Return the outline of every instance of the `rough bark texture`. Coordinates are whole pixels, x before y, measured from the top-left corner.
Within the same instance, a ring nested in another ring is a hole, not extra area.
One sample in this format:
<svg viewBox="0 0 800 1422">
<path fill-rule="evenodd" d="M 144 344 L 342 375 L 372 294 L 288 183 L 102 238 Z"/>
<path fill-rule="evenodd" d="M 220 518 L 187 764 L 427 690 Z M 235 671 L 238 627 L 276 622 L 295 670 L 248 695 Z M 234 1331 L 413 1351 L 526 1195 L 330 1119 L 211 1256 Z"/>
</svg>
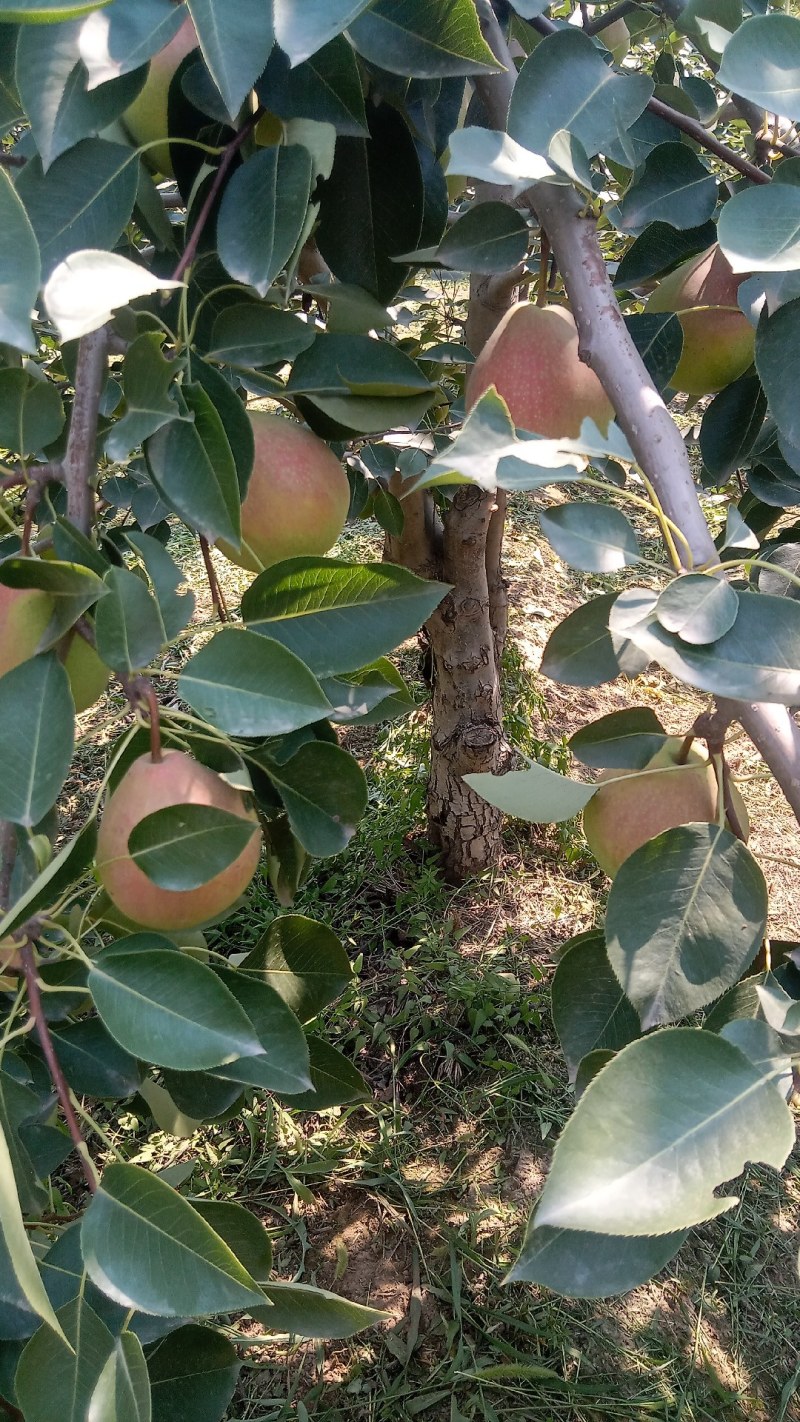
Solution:
<svg viewBox="0 0 800 1422">
<path fill-rule="evenodd" d="M 495 862 L 499 852 L 502 815 L 473 792 L 463 781 L 464 774 L 492 771 L 497 773 L 508 767 L 509 751 L 503 736 L 500 691 L 490 616 L 485 557 L 487 535 L 493 512 L 494 498 L 470 487 L 459 491 L 444 522 L 444 576 L 455 585 L 427 626 L 433 653 L 433 682 L 431 768 L 428 793 L 429 832 L 441 852 L 446 875 L 457 882 Z"/>
</svg>

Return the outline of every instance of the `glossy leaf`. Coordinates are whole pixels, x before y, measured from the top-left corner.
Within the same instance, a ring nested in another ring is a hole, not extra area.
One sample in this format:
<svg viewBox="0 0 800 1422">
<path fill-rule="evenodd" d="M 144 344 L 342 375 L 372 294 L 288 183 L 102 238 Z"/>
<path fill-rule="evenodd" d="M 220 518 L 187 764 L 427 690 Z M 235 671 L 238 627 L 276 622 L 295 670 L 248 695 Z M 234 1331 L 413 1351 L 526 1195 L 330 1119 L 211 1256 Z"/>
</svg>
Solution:
<svg viewBox="0 0 800 1422">
<path fill-rule="evenodd" d="M 733 626 L 739 611 L 739 604 L 734 589 L 722 579 L 699 573 L 674 579 L 660 594 L 655 609 L 658 620 L 667 631 L 675 633 L 685 642 L 695 645 L 705 645 L 716 641 Z"/>
<path fill-rule="evenodd" d="M 97 1010 L 106 1028 L 125 1050 L 152 1063 L 186 1071 L 214 1067 L 261 1051 L 261 1044 L 248 1017 L 217 975 L 198 960 L 184 955 L 157 934 L 142 934 L 114 943 L 93 959 L 88 981 Z"/>
<path fill-rule="evenodd" d="M 800 22 L 792 16 L 773 13 L 766 15 L 757 15 L 739 28 L 727 44 L 717 78 L 719 84 L 734 91 L 769 111 L 782 114 L 793 120 L 800 119 Z"/>
<path fill-rule="evenodd" d="M 308 1038 L 312 1089 L 301 1094 L 290 1094 L 280 1091 L 281 1100 L 295 1109 L 317 1111 L 357 1101 L 368 1100 L 371 1094 L 366 1082 L 350 1060 L 320 1036 Z"/>
<path fill-rule="evenodd" d="M 767 399 L 758 376 L 751 374 L 742 376 L 717 394 L 705 410 L 700 428 L 699 445 L 705 468 L 720 485 L 744 464 L 759 434 L 766 414 Z"/>
<path fill-rule="evenodd" d="M 24 662 L 0 679 L 0 762 L 4 767 L 0 782 L 0 818 L 31 828 L 40 821 L 56 800 L 69 770 L 74 744 L 74 706 L 66 672 L 53 652 Z"/>
<path fill-rule="evenodd" d="M 108 1033 L 97 1017 L 87 1017 L 51 1031 L 55 1051 L 69 1085 L 79 1095 L 95 1096 L 104 1099 L 124 1099 L 133 1095 L 139 1087 L 143 1073 L 139 1062 L 121 1047 Z"/>
<path fill-rule="evenodd" d="M 306 60 L 324 45 L 347 28 L 368 5 L 371 0 L 308 0 L 300 7 L 292 0 L 273 0 L 274 23 L 276 40 L 294 65 Z"/>
<path fill-rule="evenodd" d="M 258 1036 L 259 1050 L 217 1068 L 214 1074 L 226 1080 L 239 1082 L 282 1093 L 307 1090 L 312 1079 L 309 1070 L 309 1048 L 300 1024 L 283 1000 L 270 985 L 253 976 L 228 969 L 219 969 L 218 976 L 246 1013 Z"/>
<path fill-rule="evenodd" d="M 553 176 L 554 168 L 541 154 L 532 152 L 503 132 L 479 127 L 456 129 L 450 136 L 447 175 L 467 175 L 479 180 L 510 187 L 514 196 L 521 194 L 536 181 Z"/>
<path fill-rule="evenodd" d="M 716 224 L 708 221 L 699 228 L 680 231 L 666 222 L 653 222 L 633 241 L 624 254 L 614 277 L 615 288 L 622 290 L 637 286 L 671 270 L 684 260 L 707 249 L 716 239 Z"/>
<path fill-rule="evenodd" d="M 250 302 L 226 307 L 216 319 L 212 333 L 210 357 L 231 365 L 250 367 L 269 366 L 293 359 L 312 344 L 316 335 L 313 326 L 305 323 L 295 314 L 276 307 Z"/>
<path fill-rule="evenodd" d="M 168 360 L 162 353 L 163 337 L 162 333 L 146 332 L 136 338 L 126 351 L 123 372 L 123 387 L 126 409 L 122 418 L 113 425 L 105 441 L 106 452 L 110 459 L 121 461 L 134 449 L 163 426 L 178 417 L 180 413 L 169 392 L 179 366 L 174 360 Z"/>
<path fill-rule="evenodd" d="M 225 189 L 218 217 L 217 236 L 220 260 L 234 279 L 252 287 L 263 297 L 287 263 L 303 231 L 312 183 L 312 162 L 308 150 L 298 145 L 269 147 L 255 154 L 236 171 Z"/>
<path fill-rule="evenodd" d="M 507 1276 L 507 1282 L 526 1282 L 539 1284 L 567 1297 L 595 1299 L 626 1293 L 648 1280 L 668 1263 L 684 1242 L 687 1230 L 639 1238 L 552 1227 L 538 1222 L 534 1213 L 517 1260 Z"/>
<path fill-rule="evenodd" d="M 339 746 L 314 741 L 301 746 L 294 756 L 278 765 L 264 761 L 264 768 L 283 801 L 293 832 L 311 856 L 321 858 L 340 853 L 347 845 L 355 832 L 367 806 L 367 782 L 358 762 Z"/>
<path fill-rule="evenodd" d="M 529 230 L 522 215 L 504 203 L 484 202 L 469 210 L 453 224 L 428 259 L 455 270 L 494 273 L 506 272 L 525 259 L 529 242 Z"/>
<path fill-rule="evenodd" d="M 240 498 L 244 499 L 253 467 L 255 446 L 253 427 L 239 394 L 216 368 L 197 356 L 191 358 L 191 371 L 195 384 L 201 386 L 211 401 L 220 419 L 232 453 L 238 482 Z"/>
<path fill-rule="evenodd" d="M 559 960 L 552 984 L 552 1010 L 553 1022 L 569 1072 L 570 1080 L 574 1082 L 580 1062 L 586 1055 L 599 1049 L 619 1050 L 640 1035 L 639 1019 L 635 1009 L 620 987 L 607 956 L 604 935 L 599 931 L 580 935 Z"/>
<path fill-rule="evenodd" d="M 219 1422 L 233 1394 L 241 1366 L 234 1346 L 222 1333 L 197 1325 L 188 1325 L 160 1340 L 148 1354 L 147 1360 L 152 1394 L 153 1422 L 176 1422 L 182 1413 L 193 1422 Z"/>
<path fill-rule="evenodd" d="M 375 0 L 350 26 L 349 33 L 356 50 L 367 60 L 383 69 L 406 76 L 428 79 L 441 78 L 450 75 L 495 73 L 499 67 L 491 50 L 483 39 L 473 5 L 467 0 L 432 0 L 422 8 L 413 0 Z"/>
<path fill-rule="evenodd" d="M 31 311 L 34 306 L 40 283 L 41 263 L 37 239 L 25 208 L 6 171 L 0 172 L 0 227 L 3 233 L 3 243 L 0 252 L 0 340 L 28 354 L 34 354 L 36 349 L 31 328 Z"/>
<path fill-rule="evenodd" d="M 368 130 L 359 70 L 354 51 L 344 35 L 338 35 L 303 63 L 292 66 L 287 54 L 277 46 L 272 51 L 262 83 L 256 90 L 262 92 L 270 110 L 284 119 L 313 116 L 316 121 L 332 124 L 338 134 L 363 138 Z"/>
<path fill-rule="evenodd" d="M 539 521 L 543 532 L 559 557 L 573 567 L 588 571 L 612 572 L 639 562 L 639 547 L 633 528 L 620 510 L 606 504 L 573 502 L 539 512 Z"/>
<path fill-rule="evenodd" d="M 607 142 L 626 130 L 642 113 L 652 93 L 652 82 L 644 75 L 622 75 L 606 65 L 590 37 L 572 28 L 551 34 L 541 41 L 523 65 L 514 88 L 508 115 L 508 131 L 510 136 L 533 152 L 547 155 L 551 140 L 562 129 L 575 136 L 589 157 L 605 148 Z"/>
<path fill-rule="evenodd" d="M 765 321 L 760 322 L 756 334 L 755 360 L 756 368 L 769 403 L 770 409 L 782 435 L 793 445 L 800 445 L 800 410 L 791 376 L 791 362 L 800 329 L 800 299 L 795 299 L 783 305 Z"/>
<path fill-rule="evenodd" d="M 95 248 L 112 248 L 130 218 L 137 191 L 137 158 L 128 147 L 100 138 L 84 139 L 64 154 L 44 173 L 39 157 L 29 159 L 19 176 L 16 189 L 24 204 L 41 250 L 42 273 L 46 280 L 57 266 L 70 254 L 91 245 Z"/>
<path fill-rule="evenodd" d="M 257 577 L 242 599 L 242 616 L 252 632 L 273 639 L 294 652 L 318 676 L 334 676 L 355 670 L 390 651 L 419 629 L 448 590 L 443 584 L 421 579 L 404 569 L 386 563 L 356 564 L 330 558 L 300 557 L 272 566 Z"/>
<path fill-rule="evenodd" d="M 248 1210 L 229 1200 L 207 1200 L 199 1199 L 192 1201 L 193 1208 L 225 1242 L 254 1279 L 262 1284 L 268 1280 L 272 1267 L 272 1246 L 270 1237 L 260 1220 Z"/>
<path fill-rule="evenodd" d="M 795 1139 L 790 1114 L 771 1084 L 736 1048 L 715 1034 L 687 1027 L 648 1035 L 624 1048 L 589 1086 L 560 1137 L 536 1215 L 539 1225 L 628 1236 L 660 1234 L 681 1230 L 713 1218 L 738 1202 L 735 1196 L 714 1193 L 720 1185 L 739 1176 L 748 1161 L 761 1161 L 780 1170 Z M 669 1161 L 671 1191 L 663 1191 L 664 1168 Z M 669 1100 L 670 1111 L 653 1110 L 653 1101 Z"/>
<path fill-rule="evenodd" d="M 461 777 L 482 798 L 506 813 L 533 823 L 563 822 L 576 816 L 593 796 L 596 786 L 573 780 L 534 762 L 524 770 L 513 770 L 501 775 L 482 773 L 469 774 Z"/>
<path fill-rule="evenodd" d="M 17 368 L 0 369 L 0 446 L 24 457 L 34 454 L 58 438 L 65 423 L 64 407 L 57 387 L 49 381 L 38 378 L 28 370 Z"/>
<path fill-rule="evenodd" d="M 151 1396 L 147 1365 L 140 1340 L 131 1332 L 123 1332 L 114 1342 L 113 1349 L 108 1358 L 90 1399 L 86 1422 L 151 1422 Z"/>
<path fill-rule="evenodd" d="M 83 1217 L 80 1238 L 88 1276 L 109 1296 L 124 1306 L 163 1316 L 201 1316 L 247 1308 L 260 1300 L 262 1293 L 228 1246 L 176 1191 L 144 1168 L 127 1164 L 110 1164 L 104 1172 L 99 1187 Z"/>
<path fill-rule="evenodd" d="M 115 0 L 108 9 L 98 8 L 88 15 L 79 30 L 78 48 L 81 58 L 87 70 L 89 91 L 146 63 L 167 45 L 179 30 L 184 14 L 169 0 Z"/>
<path fill-rule="evenodd" d="M 114 312 L 137 298 L 178 287 L 182 283 L 155 275 L 142 266 L 117 253 L 86 249 L 73 252 L 54 268 L 43 290 L 44 304 L 63 341 L 73 340 L 97 330 L 109 320 Z"/>
<path fill-rule="evenodd" d="M 253 837 L 254 824 L 240 816 L 208 805 L 183 804 L 168 807 L 147 815 L 136 824 L 128 840 L 128 850 L 132 859 L 153 883 L 165 890 L 186 891 L 198 888 L 229 867 L 240 855 Z"/>
<path fill-rule="evenodd" d="M 264 69 L 273 43 L 272 7 L 268 0 L 242 0 L 233 8 L 222 12 L 216 0 L 186 0 L 210 74 L 221 94 L 230 117 L 235 120 L 240 109 L 253 85 Z"/>
<path fill-rule="evenodd" d="M 673 313 L 642 312 L 624 317 L 625 324 L 653 382 L 662 394 L 667 388 L 680 360 L 683 346 L 683 332 L 678 317 Z"/>
<path fill-rule="evenodd" d="M 87 1422 L 89 1405 L 107 1360 L 114 1348 L 113 1337 L 105 1325 L 85 1300 L 79 1297 L 59 1309 L 57 1317 L 62 1333 L 55 1336 L 45 1324 L 34 1335 L 23 1350 L 15 1377 L 16 1391 L 26 1422 L 52 1422 L 54 1399 L 58 1399 L 58 1422 Z"/>
<path fill-rule="evenodd" d="M 158 605 L 145 583 L 135 574 L 126 568 L 113 567 L 106 575 L 105 582 L 107 594 L 98 605 L 95 621 L 96 641 L 99 655 L 106 664 L 118 672 L 131 673 L 145 668 L 158 653 L 166 640 L 165 629 Z"/>
<path fill-rule="evenodd" d="M 654 221 L 666 222 L 679 229 L 693 229 L 701 226 L 710 219 L 715 209 L 717 188 L 716 179 L 692 149 L 682 142 L 658 144 L 648 155 L 643 168 L 625 194 L 614 214 L 615 224 L 623 231 L 640 234 Z"/>
<path fill-rule="evenodd" d="M 229 735 L 256 737 L 284 734 L 319 720 L 330 710 L 330 705 L 308 667 L 290 650 L 275 637 L 275 628 L 269 637 L 259 637 L 256 632 L 230 628 L 216 634 L 186 665 L 179 679 L 180 695 L 205 719 Z"/>
<path fill-rule="evenodd" d="M 746 189 L 732 198 L 721 210 L 718 227 L 720 245 L 734 272 L 771 271 L 783 272 L 800 270 L 800 189 L 792 183 L 780 183 Z"/>
<path fill-rule="evenodd" d="M 23 1299 L 33 1313 L 46 1323 L 58 1339 L 64 1340 L 64 1333 L 49 1300 L 33 1254 L 21 1211 L 12 1159 L 4 1131 L 0 1124 L 0 1229 L 3 1243 L 14 1278 Z"/>
<path fill-rule="evenodd" d="M 604 594 L 579 607 L 559 624 L 550 635 L 542 656 L 541 671 L 550 678 L 568 685 L 593 686 L 612 680 L 621 673 L 631 676 L 639 675 L 649 661 L 629 639 L 612 635 L 609 630 L 608 619 L 616 599 L 614 594 Z"/>
<path fill-rule="evenodd" d="M 749 850 L 726 829 L 714 824 L 693 824 L 667 830 L 642 846 L 623 862 L 611 886 L 606 917 L 607 954 L 625 993 L 639 1013 L 643 1029 L 679 1019 L 708 1004 L 738 980 L 751 963 L 763 939 L 767 920 L 767 892 L 763 874 Z"/>
<path fill-rule="evenodd" d="M 222 420 L 211 399 L 200 384 L 192 383 L 181 386 L 189 417 L 173 421 L 157 431 L 147 442 L 146 453 L 150 473 L 162 497 L 174 507 L 184 521 L 211 542 L 221 537 L 238 545 L 240 538 L 240 497 L 236 466 Z"/>
<path fill-rule="evenodd" d="M 596 768 L 621 768 L 642 769 L 663 744 L 666 732 L 652 708 L 640 706 L 609 713 L 574 733 L 568 743 L 572 754 L 584 764 Z"/>
<path fill-rule="evenodd" d="M 340 941 L 328 926 L 300 915 L 279 915 L 272 921 L 263 937 L 240 964 L 239 973 L 256 975 L 275 990 L 301 1022 L 309 1021 L 340 995 L 353 976 L 349 960 Z"/>
<path fill-rule="evenodd" d="M 81 875 L 93 858 L 97 833 L 95 820 L 91 819 L 76 836 L 66 842 L 32 883 L 16 901 L 0 921 L 0 937 L 10 934 L 36 912 L 53 904 Z"/>
<path fill-rule="evenodd" d="M 389 1315 L 379 1310 L 357 1304 L 330 1292 L 310 1285 L 275 1283 L 265 1285 L 265 1292 L 272 1307 L 250 1310 L 252 1316 L 263 1325 L 266 1330 L 292 1334 L 299 1337 L 326 1339 L 347 1338 L 386 1319 Z"/>
<path fill-rule="evenodd" d="M 156 538 L 143 533 L 129 532 L 126 541 L 135 551 L 145 568 L 152 584 L 154 596 L 157 603 L 165 641 L 171 641 L 185 628 L 191 619 L 195 604 L 194 594 L 189 590 L 180 591 L 185 581 L 184 573 Z"/>
</svg>

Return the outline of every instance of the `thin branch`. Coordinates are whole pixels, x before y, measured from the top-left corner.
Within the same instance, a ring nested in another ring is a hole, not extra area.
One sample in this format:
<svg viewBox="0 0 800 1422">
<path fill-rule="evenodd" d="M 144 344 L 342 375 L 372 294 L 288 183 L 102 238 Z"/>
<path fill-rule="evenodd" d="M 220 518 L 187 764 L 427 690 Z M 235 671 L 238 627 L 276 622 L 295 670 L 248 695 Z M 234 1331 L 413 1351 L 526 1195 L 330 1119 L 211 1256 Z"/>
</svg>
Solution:
<svg viewBox="0 0 800 1422">
<path fill-rule="evenodd" d="M 210 187 L 191 232 L 184 251 L 173 273 L 173 280 L 180 281 L 195 259 L 201 237 L 213 210 L 216 201 L 235 156 L 256 125 L 262 113 L 258 110 L 244 124 L 225 147 Z"/>
<path fill-rule="evenodd" d="M 618 421 L 639 463 L 650 479 L 665 514 L 684 532 L 695 565 L 712 564 L 718 556 L 699 501 L 683 439 L 645 367 L 623 320 L 598 242 L 595 220 L 585 215 L 581 200 L 575 188 L 538 182 L 530 191 L 530 200 L 556 254 L 579 334 L 580 355 L 599 377 L 615 409 Z M 719 701 L 720 710 L 739 721 L 768 765 L 800 823 L 800 730 L 786 707 L 780 705 Z M 483 34 L 496 56 L 507 66 L 503 74 L 474 78 L 491 127 L 504 129 L 516 72 L 502 32 L 493 13 L 482 20 Z"/>
<path fill-rule="evenodd" d="M 633 11 L 641 7 L 637 0 L 619 0 L 619 2 L 611 7 L 601 15 L 592 19 L 584 26 L 586 34 L 593 36 Z"/>
<path fill-rule="evenodd" d="M 30 1012 L 34 1022 L 39 1040 L 72 1140 L 79 1155 L 84 1176 L 90 1192 L 94 1193 L 98 1186 L 98 1176 L 80 1127 L 72 1102 L 69 1088 L 55 1050 L 42 1003 L 32 943 L 28 941 L 22 946 L 20 955 L 27 988 Z"/>
<path fill-rule="evenodd" d="M 74 396 L 66 451 L 63 462 L 63 476 L 67 491 L 67 517 L 86 536 L 90 535 L 94 519 L 93 481 L 96 473 L 96 449 L 99 409 L 107 372 L 107 330 L 103 327 L 82 337 L 79 343 Z"/>
<path fill-rule="evenodd" d="M 23 167 L 28 160 L 24 157 L 8 151 L 0 151 L 0 167 Z"/>
<path fill-rule="evenodd" d="M 219 621 L 224 623 L 229 620 L 227 607 L 217 574 L 211 558 L 208 540 L 201 535 L 199 541 L 211 597 L 213 610 Z"/>
</svg>

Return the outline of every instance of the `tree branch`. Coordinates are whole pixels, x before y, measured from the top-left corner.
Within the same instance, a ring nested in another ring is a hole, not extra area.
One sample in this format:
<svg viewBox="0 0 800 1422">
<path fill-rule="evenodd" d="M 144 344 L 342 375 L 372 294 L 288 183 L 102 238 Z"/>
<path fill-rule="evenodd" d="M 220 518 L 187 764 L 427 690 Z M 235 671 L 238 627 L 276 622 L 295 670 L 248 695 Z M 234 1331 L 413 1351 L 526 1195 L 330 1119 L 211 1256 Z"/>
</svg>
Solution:
<svg viewBox="0 0 800 1422">
<path fill-rule="evenodd" d="M 173 280 L 180 281 L 195 259 L 201 237 L 210 217 L 226 176 L 237 153 L 256 125 L 261 115 L 260 107 L 243 125 L 226 146 L 222 153 L 220 162 L 186 244 L 185 249 L 173 273 Z"/>
<path fill-rule="evenodd" d="M 683 530 L 696 565 L 715 561 L 718 554 L 702 512 L 683 439 L 651 379 L 624 323 L 597 239 L 595 220 L 585 216 L 582 202 L 575 188 L 538 182 L 529 192 L 530 200 L 556 254 L 578 330 L 581 356 L 599 377 L 615 409 L 618 421 L 639 463 L 648 476 L 666 515 Z M 800 823 L 800 729 L 784 705 L 736 702 L 720 704 L 743 726 L 773 774 Z M 503 74 L 474 78 L 491 126 L 503 130 L 516 74 L 502 32 L 493 13 L 481 21 L 485 39 L 506 69 Z"/>
<path fill-rule="evenodd" d="M 28 941 L 22 946 L 20 955 L 27 988 L 29 1006 L 42 1050 L 66 1120 L 69 1132 L 80 1158 L 83 1173 L 90 1192 L 95 1193 L 98 1185 L 98 1176 L 80 1127 L 72 1102 L 69 1088 L 55 1050 L 41 999 L 32 942 Z"/>
<path fill-rule="evenodd" d="M 103 327 L 82 337 L 79 344 L 76 374 L 74 383 L 75 389 L 67 446 L 63 461 L 63 476 L 67 491 L 67 517 L 87 537 L 91 532 L 94 516 L 93 481 L 96 471 L 96 446 L 99 409 L 107 372 L 107 329 Z"/>
<path fill-rule="evenodd" d="M 634 10 L 641 8 L 637 0 L 618 0 L 618 3 L 612 6 L 601 15 L 589 21 L 584 27 L 586 33 L 591 36 L 597 34 L 618 20 L 622 19 Z"/>
</svg>

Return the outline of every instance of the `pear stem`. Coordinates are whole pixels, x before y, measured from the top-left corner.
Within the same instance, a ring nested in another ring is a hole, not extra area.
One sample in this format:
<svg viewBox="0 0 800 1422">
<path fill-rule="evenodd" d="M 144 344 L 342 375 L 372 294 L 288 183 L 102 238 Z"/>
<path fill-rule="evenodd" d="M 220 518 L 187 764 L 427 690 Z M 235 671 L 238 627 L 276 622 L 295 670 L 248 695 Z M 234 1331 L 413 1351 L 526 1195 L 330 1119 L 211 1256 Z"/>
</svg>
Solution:
<svg viewBox="0 0 800 1422">
<path fill-rule="evenodd" d="M 72 1140 L 79 1155 L 84 1176 L 90 1192 L 95 1193 L 98 1186 L 98 1176 L 80 1127 L 72 1102 L 70 1090 L 57 1057 L 42 1003 L 32 943 L 29 939 L 22 947 L 20 955 L 27 988 L 29 1007 L 39 1040 Z"/>
<path fill-rule="evenodd" d="M 690 732 L 684 739 L 678 752 L 675 758 L 675 763 L 679 765 L 686 765 L 691 748 L 695 738 L 694 732 Z"/>
</svg>

